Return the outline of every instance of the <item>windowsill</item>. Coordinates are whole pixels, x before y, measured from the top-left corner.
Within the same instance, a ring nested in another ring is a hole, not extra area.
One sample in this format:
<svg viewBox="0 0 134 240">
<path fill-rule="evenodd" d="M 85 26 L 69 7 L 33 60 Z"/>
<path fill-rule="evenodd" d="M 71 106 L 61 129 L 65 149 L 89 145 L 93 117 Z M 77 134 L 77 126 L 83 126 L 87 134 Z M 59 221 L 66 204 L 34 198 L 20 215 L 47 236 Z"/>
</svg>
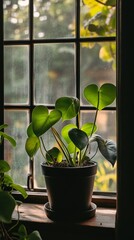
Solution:
<svg viewBox="0 0 134 240">
<path fill-rule="evenodd" d="M 43 238 L 43 240 L 55 239 L 56 238 L 64 240 L 68 239 L 71 240 L 77 238 L 77 240 L 84 240 L 92 238 L 91 240 L 105 240 L 109 239 L 110 240 L 114 240 L 115 230 L 115 219 L 116 209 L 114 208 L 108 208 L 97 207 L 95 216 L 86 221 L 75 223 L 71 223 L 55 222 L 51 221 L 53 220 L 48 219 L 44 211 L 44 205 L 42 204 L 23 203 L 19 208 L 20 216 L 20 221 L 24 223 L 29 230 L 29 231 L 34 230 L 39 230 L 41 235 Z M 17 218 L 17 214 L 15 209 L 13 216 L 13 220 Z"/>
</svg>

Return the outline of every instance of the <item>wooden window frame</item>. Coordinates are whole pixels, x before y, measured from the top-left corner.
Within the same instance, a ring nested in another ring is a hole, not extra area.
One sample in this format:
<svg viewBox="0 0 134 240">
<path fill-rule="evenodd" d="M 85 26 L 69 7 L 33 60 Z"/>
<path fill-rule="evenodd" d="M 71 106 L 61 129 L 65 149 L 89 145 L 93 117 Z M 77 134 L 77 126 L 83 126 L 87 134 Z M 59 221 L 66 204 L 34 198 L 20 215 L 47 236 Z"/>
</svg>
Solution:
<svg viewBox="0 0 134 240">
<path fill-rule="evenodd" d="M 131 60 L 133 48 L 134 37 L 132 33 L 132 29 L 133 9 L 131 5 L 128 1 L 118 0 L 117 3 L 117 147 L 118 151 L 117 170 L 117 192 L 115 222 L 115 240 L 122 240 L 122 235 L 126 239 L 132 239 L 134 235 L 133 226 L 133 194 L 133 171 L 134 167 L 133 154 L 133 141 L 130 140 L 130 134 L 131 132 L 133 137 L 133 119 L 132 115 L 133 105 L 133 89 L 132 85 L 133 71 L 133 61 Z M 0 34 L 0 47 L 1 57 L 3 54 L 2 38 Z M 0 58 L 1 76 L 3 76 L 3 65 L 2 58 Z M 105 231 L 107 240 L 109 234 L 106 227 L 101 227 L 102 231 Z M 0 1 L 0 22 L 2 22 L 2 4 Z M 48 229 L 51 231 L 51 227 L 52 225 L 47 222 Z M 0 102 L 4 101 L 3 100 L 3 96 L 4 95 L 0 94 Z M 88 240 L 91 234 L 87 231 L 87 238 Z M 3 119 L 1 115 L 0 122 L 3 123 Z M 3 84 L 1 81 L 1 89 L 3 89 Z M 29 227 L 30 227 L 32 223 L 30 220 Z M 98 240 L 101 240 L 101 237 L 98 237 Z M 3 29 L 1 25 L 1 31 Z M 44 232 L 45 235 L 45 229 Z"/>
<path fill-rule="evenodd" d="M 133 226 L 133 171 L 134 167 L 133 154 L 133 141 L 128 140 L 133 136 L 133 128 L 130 126 L 133 126 L 132 109 L 133 111 L 133 88 L 130 83 L 132 82 L 133 74 L 133 62 L 131 59 L 133 55 L 133 43 L 134 37 L 132 33 L 132 29 L 133 9 L 129 1 L 117 0 L 117 146 L 118 150 L 117 171 L 117 193 L 116 208 L 115 229 L 116 233 L 115 240 L 122 240 L 122 235 L 126 239 L 132 239 L 134 235 Z M 0 102 L 3 102 L 3 83 L 1 82 L 0 98 Z M 0 58 L 1 72 L 1 77 L 3 77 L 3 66 L 2 57 Z M 0 22 L 2 22 L 2 5 L 0 1 Z M 3 47 L 0 43 L 0 48 L 1 56 L 3 56 Z M 0 118 L 0 122 L 3 123 L 3 117 L 1 114 Z M 0 36 L 0 42 L 3 42 L 1 34 Z M 2 24 L 0 24 L 2 30 L 3 29 Z M 88 238 L 88 240 L 90 236 L 89 232 Z"/>
</svg>

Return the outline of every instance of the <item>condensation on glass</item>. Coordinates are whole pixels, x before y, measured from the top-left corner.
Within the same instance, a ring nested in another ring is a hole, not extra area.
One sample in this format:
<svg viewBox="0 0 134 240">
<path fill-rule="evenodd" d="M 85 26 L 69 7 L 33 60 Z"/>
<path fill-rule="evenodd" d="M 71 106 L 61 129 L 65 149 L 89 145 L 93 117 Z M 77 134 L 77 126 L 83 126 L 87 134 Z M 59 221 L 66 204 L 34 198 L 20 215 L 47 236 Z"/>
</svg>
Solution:
<svg viewBox="0 0 134 240">
<path fill-rule="evenodd" d="M 110 82 L 116 84 L 116 47 L 115 40 L 109 41 L 107 38 L 104 42 L 101 38 L 115 37 L 116 31 L 115 6 L 108 7 L 96 1 L 92 1 L 82 0 L 78 1 L 74 0 L 36 0 L 32 1 L 28 0 L 3 0 L 4 20 L 4 39 L 5 43 L 4 50 L 4 103 L 6 107 L 4 118 L 5 122 L 9 124 L 8 133 L 14 135 L 17 141 L 17 147 L 13 150 L 6 142 L 5 159 L 11 163 L 12 167 L 11 174 L 16 182 L 25 186 L 27 185 L 27 176 L 29 173 L 29 159 L 25 151 L 26 128 L 30 120 L 30 110 L 34 105 L 43 104 L 47 105 L 51 110 L 56 99 L 59 97 L 67 95 L 71 96 L 79 96 L 83 109 L 81 113 L 81 124 L 88 121 L 89 113 L 86 102 L 82 95 L 83 90 L 86 85 L 93 83 L 100 85 L 106 82 Z M 108 166 L 108 162 L 104 161 L 101 156 L 97 155 L 98 171 L 95 186 L 96 190 L 103 191 L 116 191 L 116 176 L 115 171 Z M 105 110 L 99 113 L 97 121 L 101 134 L 116 141 L 116 110 Z M 34 188 L 45 188 L 40 163 L 43 161 L 39 153 L 34 160 Z M 54 140 L 50 130 L 45 136 L 48 150 L 52 146 Z M 95 112 L 91 108 L 91 113 L 89 121 L 93 121 Z M 107 181 L 102 178 L 101 173 L 106 171 Z M 97 37 L 97 41 L 93 41 L 93 37 Z M 116 107 L 115 101 L 111 107 Z M 76 29 L 76 23 L 80 25 Z M 79 69 L 75 69 L 78 65 Z M 60 130 L 60 123 L 58 127 Z"/>
<path fill-rule="evenodd" d="M 34 88 L 35 98 L 34 100 L 35 104 L 41 104 L 52 105 L 58 97 L 69 95 L 71 96 L 75 96 L 76 95 L 75 88 L 76 90 L 75 68 L 75 47 L 73 43 L 56 43 L 54 44 L 48 43 L 46 44 L 35 44 L 34 49 L 35 56 L 34 57 L 34 84 L 35 82 Z"/>
<path fill-rule="evenodd" d="M 9 127 L 5 130 L 9 135 L 13 136 L 17 143 L 16 147 L 12 147 L 10 143 L 7 141 L 5 141 L 5 145 L 4 158 L 6 160 L 8 160 L 11 167 L 10 173 L 8 174 L 11 174 L 14 180 L 17 184 L 22 184 L 23 186 L 27 186 L 27 176 L 29 172 L 28 160 L 26 152 L 24 147 L 27 136 L 26 133 L 26 126 L 28 125 L 29 119 L 29 114 L 28 110 L 23 110 L 19 109 L 21 110 L 6 110 L 4 111 L 4 115 L 5 123 L 8 123 Z"/>
<path fill-rule="evenodd" d="M 5 105 L 25 105 L 29 103 L 29 50 L 28 46 L 19 46 L 12 45 L 8 46 L 5 46 L 4 49 L 4 99 Z"/>
</svg>

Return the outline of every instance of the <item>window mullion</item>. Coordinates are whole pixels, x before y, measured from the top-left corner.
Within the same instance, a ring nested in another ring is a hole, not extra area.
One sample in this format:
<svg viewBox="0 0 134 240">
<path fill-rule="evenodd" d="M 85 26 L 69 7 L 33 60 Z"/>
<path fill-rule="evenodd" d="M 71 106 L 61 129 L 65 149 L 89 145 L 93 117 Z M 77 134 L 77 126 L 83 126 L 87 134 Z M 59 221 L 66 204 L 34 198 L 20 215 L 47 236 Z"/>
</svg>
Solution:
<svg viewBox="0 0 134 240">
<path fill-rule="evenodd" d="M 34 51 L 33 34 L 33 11 L 34 7 L 33 4 L 33 0 L 32 0 L 30 1 L 29 2 L 29 37 L 30 41 L 29 46 L 29 108 L 29 120 L 31 123 L 31 118 L 32 112 L 34 105 L 34 72 L 34 62 L 33 64 L 34 58 Z M 29 159 L 29 173 L 27 177 L 27 187 L 29 190 L 33 190 L 34 188 L 34 160 Z"/>
<path fill-rule="evenodd" d="M 0 73 L 1 77 L 0 86 L 0 105 L 2 108 L 0 115 L 0 125 L 3 124 L 4 120 L 4 65 L 3 61 L 4 57 L 3 58 L 4 54 L 3 37 L 3 1 L 0 1 L 0 30 L 1 28 L 0 33 Z M 0 159 L 4 159 L 4 144 L 3 144 L 1 145 L 0 146 Z"/>
</svg>

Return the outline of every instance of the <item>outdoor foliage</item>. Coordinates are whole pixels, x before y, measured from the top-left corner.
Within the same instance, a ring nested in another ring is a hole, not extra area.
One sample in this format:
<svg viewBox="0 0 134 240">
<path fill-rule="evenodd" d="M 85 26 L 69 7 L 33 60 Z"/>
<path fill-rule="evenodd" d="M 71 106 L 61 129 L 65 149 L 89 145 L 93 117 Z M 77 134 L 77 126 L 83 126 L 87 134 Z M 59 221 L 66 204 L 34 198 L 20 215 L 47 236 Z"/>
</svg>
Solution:
<svg viewBox="0 0 134 240">
<path fill-rule="evenodd" d="M 98 82 L 110 80 L 109 82 L 115 82 L 114 74 L 116 63 L 116 46 L 115 41 L 111 41 L 107 38 L 105 43 L 101 41 L 101 37 L 112 37 L 116 36 L 116 0 L 80 0 L 80 37 L 86 39 L 80 43 L 81 49 L 81 57 L 83 61 L 81 68 L 81 81 L 80 85 L 81 90 L 88 82 Z M 34 72 L 34 82 L 36 90 L 35 94 L 36 104 L 45 103 L 48 105 L 53 105 L 57 96 L 63 93 L 75 93 L 74 66 L 76 54 L 74 50 L 73 44 L 51 44 L 45 44 L 35 44 L 34 53 L 35 53 Z M 34 40 L 41 39 L 41 40 L 55 38 L 69 38 L 75 37 L 76 32 L 75 23 L 75 10 L 74 1 L 70 0 L 56 0 L 46 1 L 42 0 L 38 1 L 34 0 L 34 12 L 33 21 L 34 27 L 33 36 Z M 29 102 L 28 98 L 29 90 L 29 45 L 11 45 L 5 47 L 4 53 L 5 62 L 5 80 L 4 86 L 5 96 L 5 104 L 25 105 Z M 12 128 L 17 138 L 19 144 L 15 150 L 10 149 L 11 155 L 6 154 L 7 160 L 11 160 L 12 166 L 11 173 L 17 181 L 26 185 L 26 177 L 28 173 L 27 167 L 28 161 L 24 152 L 25 136 L 25 126 L 28 124 L 27 111 L 17 111 L 13 110 L 5 111 L 5 116 L 9 124 L 12 124 Z M 29 41 L 29 5 L 30 1 L 9 1 L 4 1 L 4 34 L 5 40 L 16 40 L 14 41 L 24 40 Z M 39 174 L 35 174 L 35 181 L 38 187 L 42 186 L 42 180 L 40 176 L 40 168 L 37 164 L 35 168 Z M 111 125 L 109 132 L 113 133 L 112 137 L 114 138 L 114 130 Z M 98 42 L 96 42 L 88 38 L 98 37 Z M 24 174 L 22 177 L 20 174 L 23 168 Z M 17 168 L 17 172 L 14 176 L 14 174 Z M 109 190 L 109 184 L 106 190 Z M 11 69 L 7 72 L 6 69 Z M 52 138 L 48 137 L 49 141 Z M 17 159 L 20 159 L 19 164 Z"/>
</svg>

